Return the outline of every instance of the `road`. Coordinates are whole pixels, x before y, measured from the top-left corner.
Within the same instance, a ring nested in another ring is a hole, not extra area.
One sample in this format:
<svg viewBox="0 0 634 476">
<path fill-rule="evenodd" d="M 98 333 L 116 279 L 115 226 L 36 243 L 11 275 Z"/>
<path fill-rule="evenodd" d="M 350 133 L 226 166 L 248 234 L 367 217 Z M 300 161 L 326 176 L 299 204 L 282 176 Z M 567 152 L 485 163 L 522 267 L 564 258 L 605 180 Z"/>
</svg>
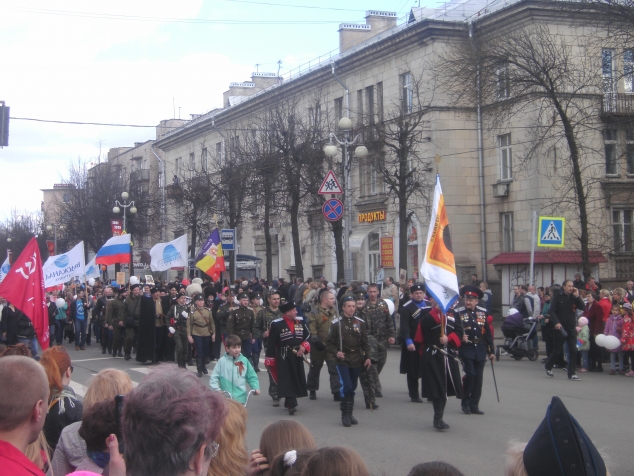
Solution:
<svg viewBox="0 0 634 476">
<path fill-rule="evenodd" d="M 497 404 L 490 369 L 487 365 L 480 409 L 485 412 L 484 416 L 462 414 L 458 399 L 449 399 L 444 420 L 452 427 L 442 434 L 432 428 L 433 409 L 431 403 L 416 404 L 409 401 L 404 376 L 398 373 L 400 350 L 393 346 L 381 376 L 384 397 L 376 401 L 381 407 L 373 412 L 365 409 L 360 386 L 357 393 L 355 411 L 359 426 L 348 428 L 342 427 L 338 404 L 334 402 L 328 390 L 318 392 L 318 400 L 300 399 L 297 413 L 291 418 L 284 408 L 273 408 L 267 394 L 268 378 L 265 372 L 258 373 L 263 395 L 251 397 L 248 406 L 249 413 L 247 442 L 249 450 L 258 447 L 261 432 L 266 425 L 278 419 L 293 418 L 310 428 L 319 446 L 334 445 L 350 446 L 361 454 L 373 474 L 407 475 L 412 466 L 425 461 L 442 460 L 452 463 L 467 476 L 488 476 L 502 473 L 506 445 L 511 440 L 528 441 L 543 418 L 552 395 L 559 396 L 593 441 L 596 447 L 607 455 L 606 463 L 613 476 L 634 475 L 634 455 L 631 449 L 634 378 L 606 374 L 581 374 L 582 382 L 569 382 L 564 371 L 555 369 L 555 379 L 548 379 L 540 362 L 518 361 L 505 357 L 495 364 L 501 402 Z M 153 367 L 102 355 L 100 348 L 93 346 L 84 351 L 76 351 L 66 343 L 74 365 L 72 386 L 79 395 L 83 395 L 91 376 L 106 368 L 118 368 L 128 372 L 132 380 L 137 384 Z M 324 367 L 321 376 L 321 389 L 328 389 L 327 374 Z M 207 385 L 208 376 L 201 378 Z"/>
</svg>

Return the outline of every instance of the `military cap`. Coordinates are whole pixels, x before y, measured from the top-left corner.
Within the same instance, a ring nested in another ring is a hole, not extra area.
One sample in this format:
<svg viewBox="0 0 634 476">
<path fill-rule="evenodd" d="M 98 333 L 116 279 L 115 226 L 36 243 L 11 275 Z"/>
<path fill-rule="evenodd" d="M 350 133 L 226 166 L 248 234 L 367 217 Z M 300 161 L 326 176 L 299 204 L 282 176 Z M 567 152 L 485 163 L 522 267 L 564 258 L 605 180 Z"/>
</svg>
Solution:
<svg viewBox="0 0 634 476">
<path fill-rule="evenodd" d="M 156 287 L 152 287 L 150 290 L 150 294 L 153 294 L 157 292 L 160 292 L 160 289 Z"/>
<path fill-rule="evenodd" d="M 130 290 L 133 290 L 140 287 L 140 285 L 138 284 L 134 284 L 130 286 Z"/>
<path fill-rule="evenodd" d="M 354 294 L 346 292 L 340 299 L 339 302 L 340 306 L 343 306 L 345 302 L 350 301 L 355 301 L 356 303 L 356 297 Z"/>
<path fill-rule="evenodd" d="M 202 293 L 198 293 L 194 295 L 193 298 L 194 301 L 203 300 L 204 302 L 205 298 L 204 295 Z"/>
<path fill-rule="evenodd" d="M 421 291 L 425 292 L 426 289 L 424 284 L 422 283 L 414 283 L 410 288 L 410 294 L 412 294 L 416 291 Z"/>
<path fill-rule="evenodd" d="M 361 289 L 356 291 L 352 294 L 354 294 L 357 301 L 362 300 L 366 300 L 366 291 Z"/>
<path fill-rule="evenodd" d="M 237 297 L 238 300 L 245 299 L 249 299 L 249 297 L 247 293 L 243 292 L 241 293 L 239 293 Z"/>
<path fill-rule="evenodd" d="M 563 476 L 573 474 L 581 476 L 606 476 L 606 469 L 603 459 L 590 439 L 576 420 L 568 411 L 559 397 L 553 396 L 545 417 L 526 446 L 523 455 L 524 465 L 529 476 Z"/>
<path fill-rule="evenodd" d="M 128 290 L 124 287 L 121 287 L 117 290 L 118 294 L 122 295 L 120 294 L 125 294 L 127 291 Z"/>
<path fill-rule="evenodd" d="M 279 310 L 284 314 L 289 311 L 295 308 L 295 306 L 294 302 L 290 301 L 289 302 L 285 302 L 279 306 Z"/>
<path fill-rule="evenodd" d="M 460 295 L 461 297 L 470 298 L 482 299 L 483 297 L 483 293 L 481 289 L 479 287 L 471 285 L 466 285 L 460 289 Z"/>
<path fill-rule="evenodd" d="M 261 298 L 261 294 L 258 292 L 253 292 L 255 293 L 251 293 L 250 298 L 252 300 L 256 299 L 260 299 Z"/>
<path fill-rule="evenodd" d="M 179 292 L 177 295 L 177 299 L 180 299 L 182 297 L 187 297 L 187 294 L 183 292 Z"/>
</svg>

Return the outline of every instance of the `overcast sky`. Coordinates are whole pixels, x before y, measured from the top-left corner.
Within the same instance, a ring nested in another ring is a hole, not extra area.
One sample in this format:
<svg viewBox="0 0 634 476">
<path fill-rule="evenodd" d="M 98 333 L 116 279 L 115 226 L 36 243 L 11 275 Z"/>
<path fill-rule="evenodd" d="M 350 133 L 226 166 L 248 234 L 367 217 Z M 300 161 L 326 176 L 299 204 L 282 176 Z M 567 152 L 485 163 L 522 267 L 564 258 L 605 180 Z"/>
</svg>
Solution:
<svg viewBox="0 0 634 476">
<path fill-rule="evenodd" d="M 0 5 L 2 24 L 0 31 L 0 98 L 11 106 L 11 117 L 66 121 L 147 125 L 156 125 L 160 120 L 175 117 L 186 118 L 221 105 L 223 92 L 231 81 L 246 81 L 259 63 L 259 71 L 277 72 L 277 61 L 282 60 L 281 73 L 338 48 L 338 24 L 344 22 L 364 22 L 365 10 L 397 11 L 399 17 L 405 15 L 417 0 L 349 0 L 345 2 L 333 0 L 182 0 L 178 2 L 161 0 L 111 0 L 105 3 L 68 0 L 3 0 Z M 97 161 L 100 143 L 102 158 L 111 147 L 125 146 L 155 138 L 154 128 L 140 128 L 58 124 L 11 119 L 9 147 L 0 150 L 2 184 L 0 196 L 0 219 L 5 219 L 13 209 L 32 211 L 39 209 L 42 197 L 41 188 L 51 188 L 66 172 L 70 162 L 79 159 Z"/>
</svg>

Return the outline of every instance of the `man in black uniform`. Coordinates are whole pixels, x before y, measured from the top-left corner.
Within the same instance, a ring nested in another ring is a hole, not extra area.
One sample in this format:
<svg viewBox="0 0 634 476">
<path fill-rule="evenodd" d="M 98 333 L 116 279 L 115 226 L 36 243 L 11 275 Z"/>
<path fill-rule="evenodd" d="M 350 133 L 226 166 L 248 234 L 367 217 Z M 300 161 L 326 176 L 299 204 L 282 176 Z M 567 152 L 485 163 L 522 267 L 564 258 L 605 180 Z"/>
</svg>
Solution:
<svg viewBox="0 0 634 476">
<path fill-rule="evenodd" d="M 418 352 L 421 346 L 414 342 L 414 339 L 420 318 L 424 310 L 430 310 L 430 303 L 424 299 L 425 295 L 425 286 L 420 283 L 416 283 L 410 287 L 410 292 L 411 300 L 404 305 L 400 317 L 401 344 L 402 348 L 400 367 L 400 374 L 407 374 L 407 384 L 410 398 L 412 402 L 423 403 L 419 395 L 419 383 L 420 373 L 419 369 L 420 357 Z"/>
<path fill-rule="evenodd" d="M 461 405 L 464 414 L 484 414 L 479 408 L 479 401 L 481 396 L 484 368 L 486 364 L 487 355 L 492 361 L 495 357 L 491 331 L 487 321 L 486 309 L 477 305 L 483 294 L 479 287 L 468 285 L 460 289 L 460 295 L 464 298 L 465 306 L 456 308 L 453 315 L 461 321 L 464 333 L 461 346 L 459 348 L 459 355 L 463 362 L 465 374 L 463 381 L 464 395 Z"/>
</svg>

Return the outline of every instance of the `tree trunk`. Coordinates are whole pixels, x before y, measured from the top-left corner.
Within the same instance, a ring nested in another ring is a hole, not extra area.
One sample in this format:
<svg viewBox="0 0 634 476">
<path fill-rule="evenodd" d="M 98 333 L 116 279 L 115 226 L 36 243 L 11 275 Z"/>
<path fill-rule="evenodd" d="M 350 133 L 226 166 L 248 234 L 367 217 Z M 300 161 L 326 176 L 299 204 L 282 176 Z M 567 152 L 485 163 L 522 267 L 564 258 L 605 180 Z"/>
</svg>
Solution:
<svg viewBox="0 0 634 476">
<path fill-rule="evenodd" d="M 266 262 L 266 280 L 270 283 L 273 275 L 272 270 L 272 245 L 270 227 L 271 191 L 269 186 L 265 186 L 264 195 L 264 233 L 266 250 L 265 248 Z"/>
<path fill-rule="evenodd" d="M 191 253 L 190 253 L 192 261 L 195 260 L 196 253 L 197 239 L 197 232 L 196 234 L 198 219 L 196 218 L 192 219 L 191 235 L 192 233 L 191 240 Z M 190 269 L 189 271 L 190 277 L 193 276 L 194 270 Z M 189 262 L 187 266 L 189 270 Z M 193 215 L 196 216 L 196 214 Z"/>
<path fill-rule="evenodd" d="M 408 191 L 407 181 L 408 177 L 407 165 L 408 153 L 408 149 L 405 143 L 407 136 L 406 132 L 401 132 L 400 139 L 400 147 L 398 152 L 399 158 L 399 172 L 398 205 L 399 227 L 399 269 L 396 270 L 396 278 L 398 278 L 401 269 L 407 270 L 407 250 L 408 240 L 407 231 L 409 223 L 409 219 L 407 211 Z"/>
<path fill-rule="evenodd" d="M 338 220 L 330 223 L 332 228 L 335 246 L 335 253 L 337 264 L 337 281 L 344 279 L 344 258 L 343 237 L 344 229 L 343 225 L 342 220 Z"/>
<path fill-rule="evenodd" d="M 300 237 L 299 232 L 299 197 L 293 196 L 292 195 L 291 200 L 290 214 L 292 239 L 295 259 L 295 267 L 296 277 L 304 277 L 304 273 L 302 261 Z"/>
</svg>

